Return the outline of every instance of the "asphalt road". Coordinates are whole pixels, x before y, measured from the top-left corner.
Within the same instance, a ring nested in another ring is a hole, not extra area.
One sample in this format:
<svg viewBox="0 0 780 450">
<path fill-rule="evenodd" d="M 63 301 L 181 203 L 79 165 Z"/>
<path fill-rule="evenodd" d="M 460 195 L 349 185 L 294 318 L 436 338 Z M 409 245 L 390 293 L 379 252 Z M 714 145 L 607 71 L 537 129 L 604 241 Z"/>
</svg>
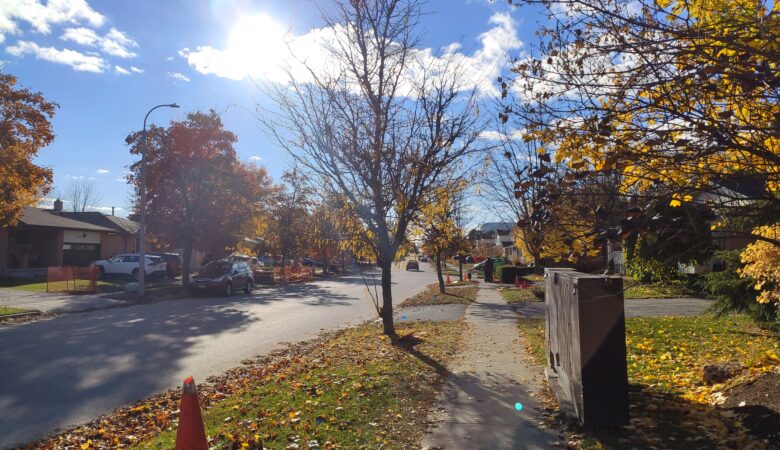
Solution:
<svg viewBox="0 0 780 450">
<path fill-rule="evenodd" d="M 377 316 L 360 277 L 355 277 L 277 288 L 260 288 L 252 296 L 236 295 L 230 298 L 195 298 L 84 313 L 67 314 L 50 320 L 0 328 L 0 449 L 42 437 L 56 429 L 86 422 L 125 404 L 177 386 L 190 374 L 200 381 L 238 365 L 242 360 L 269 352 L 286 342 L 295 342 L 313 338 L 322 331 L 346 327 Z M 434 281 L 435 274 L 427 264 L 423 264 L 419 273 L 395 269 L 393 294 L 396 305 Z"/>
</svg>

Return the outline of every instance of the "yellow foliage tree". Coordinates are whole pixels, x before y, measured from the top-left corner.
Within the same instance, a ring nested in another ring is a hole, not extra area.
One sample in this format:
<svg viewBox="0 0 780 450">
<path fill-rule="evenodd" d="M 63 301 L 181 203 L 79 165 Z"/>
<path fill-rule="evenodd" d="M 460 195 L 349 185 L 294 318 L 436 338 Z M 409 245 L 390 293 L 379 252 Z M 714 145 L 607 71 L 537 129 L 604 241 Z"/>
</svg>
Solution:
<svg viewBox="0 0 780 450">
<path fill-rule="evenodd" d="M 761 239 L 748 245 L 741 255 L 741 260 L 744 266 L 738 270 L 741 276 L 755 280 L 754 288 L 760 292 L 756 299 L 760 303 L 775 303 L 780 309 L 780 247 L 760 238 L 775 240 L 780 239 L 780 223 L 772 226 L 758 227 L 753 233 Z"/>
</svg>

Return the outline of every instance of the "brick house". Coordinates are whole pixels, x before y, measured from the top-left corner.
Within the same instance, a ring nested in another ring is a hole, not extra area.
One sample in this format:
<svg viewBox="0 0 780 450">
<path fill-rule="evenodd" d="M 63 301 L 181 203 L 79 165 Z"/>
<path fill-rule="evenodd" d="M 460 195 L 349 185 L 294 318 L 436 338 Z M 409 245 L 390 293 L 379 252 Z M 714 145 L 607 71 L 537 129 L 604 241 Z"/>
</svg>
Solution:
<svg viewBox="0 0 780 450">
<path fill-rule="evenodd" d="M 136 251 L 138 224 L 130 220 L 95 212 L 67 212 L 62 210 L 62 202 L 57 200 L 52 210 L 26 206 L 21 217 L 14 227 L 0 228 L 0 276 L 45 276 L 45 268 L 51 266 L 87 266 L 94 260 L 107 258 L 122 253 Z"/>
</svg>

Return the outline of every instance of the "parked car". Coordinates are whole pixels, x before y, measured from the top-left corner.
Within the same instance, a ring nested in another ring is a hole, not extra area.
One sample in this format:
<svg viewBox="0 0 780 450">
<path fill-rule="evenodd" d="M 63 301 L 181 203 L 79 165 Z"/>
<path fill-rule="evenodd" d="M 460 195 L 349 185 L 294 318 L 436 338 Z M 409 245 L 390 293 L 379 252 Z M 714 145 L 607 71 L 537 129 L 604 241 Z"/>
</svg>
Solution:
<svg viewBox="0 0 780 450">
<path fill-rule="evenodd" d="M 131 276 L 138 279 L 140 256 L 138 253 L 129 253 L 127 254 L 121 254 L 106 260 L 99 260 L 92 263 L 92 266 L 96 267 L 98 271 L 98 277 L 102 278 L 107 275 L 120 275 Z M 146 277 L 151 278 L 164 276 L 166 272 L 166 263 L 162 258 L 151 255 L 146 255 L 145 264 L 145 273 Z"/>
<path fill-rule="evenodd" d="M 159 257 L 165 261 L 166 265 L 166 276 L 170 278 L 174 278 L 182 274 L 182 270 L 183 262 L 182 258 L 179 254 L 173 253 L 156 252 L 148 254 L 150 255 Z"/>
<path fill-rule="evenodd" d="M 253 289 L 253 274 L 248 262 L 236 260 L 235 261 L 223 260 L 218 260 L 205 265 L 196 276 L 191 279 L 188 288 L 191 293 L 195 296 L 209 292 L 216 292 L 228 296 L 239 290 L 243 290 L 246 294 L 250 294 Z"/>
<path fill-rule="evenodd" d="M 301 262 L 304 266 L 313 267 L 317 265 L 317 262 L 314 260 L 310 258 L 302 258 Z"/>
<path fill-rule="evenodd" d="M 417 260 L 409 260 L 406 264 L 406 270 L 408 271 L 410 270 L 419 271 L 419 264 Z"/>
<path fill-rule="evenodd" d="M 428 260 L 428 257 L 424 255 L 419 258 L 420 263 L 421 262 L 426 262 L 427 264 Z"/>
</svg>

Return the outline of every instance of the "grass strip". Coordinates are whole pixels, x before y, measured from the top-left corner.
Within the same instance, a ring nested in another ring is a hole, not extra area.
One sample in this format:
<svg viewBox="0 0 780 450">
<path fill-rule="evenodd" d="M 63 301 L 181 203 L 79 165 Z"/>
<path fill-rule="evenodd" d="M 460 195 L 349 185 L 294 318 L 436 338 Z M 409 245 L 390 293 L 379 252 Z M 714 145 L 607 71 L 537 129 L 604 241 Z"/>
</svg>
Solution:
<svg viewBox="0 0 780 450">
<path fill-rule="evenodd" d="M 476 300 L 477 292 L 479 288 L 473 284 L 464 286 L 447 286 L 445 289 L 445 294 L 440 293 L 438 285 L 439 284 L 435 283 L 428 286 L 421 292 L 403 301 L 400 305 L 401 308 L 415 306 L 441 305 L 448 304 L 467 304 Z"/>
<path fill-rule="evenodd" d="M 0 317 L 5 316 L 16 314 L 24 313 L 26 312 L 30 312 L 30 310 L 22 309 L 23 308 L 8 307 L 0 306 Z"/>
</svg>

